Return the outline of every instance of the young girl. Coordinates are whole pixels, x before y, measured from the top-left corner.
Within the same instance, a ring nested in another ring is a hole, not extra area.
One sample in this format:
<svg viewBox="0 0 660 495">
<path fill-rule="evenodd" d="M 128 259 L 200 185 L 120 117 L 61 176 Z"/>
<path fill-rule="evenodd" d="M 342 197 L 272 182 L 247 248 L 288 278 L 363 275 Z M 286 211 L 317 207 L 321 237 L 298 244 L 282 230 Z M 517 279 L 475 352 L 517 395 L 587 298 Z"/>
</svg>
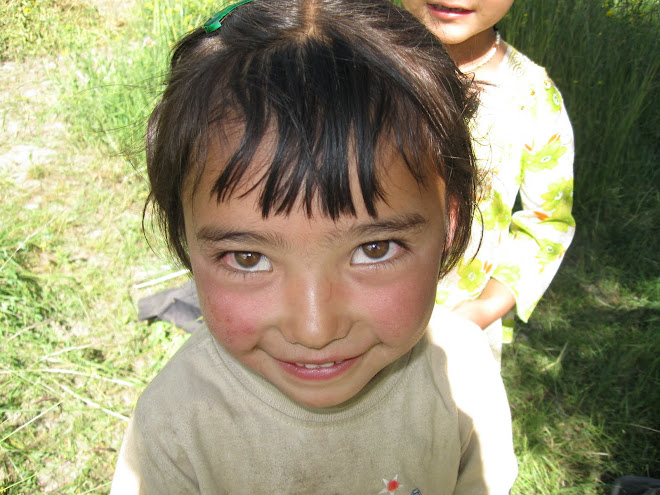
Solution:
<svg viewBox="0 0 660 495">
<path fill-rule="evenodd" d="M 472 242 L 458 266 L 438 285 L 437 302 L 471 320 L 486 330 L 494 353 L 499 360 L 502 341 L 510 341 L 512 334 L 512 315 L 505 319 L 504 332 L 501 319 L 515 306 L 518 316 L 526 322 L 553 278 L 573 237 L 575 223 L 571 213 L 573 197 L 573 138 L 572 129 L 559 92 L 544 70 L 502 40 L 494 26 L 511 7 L 514 0 L 401 0 L 405 7 L 425 24 L 444 44 L 450 55 L 462 71 L 479 82 L 479 108 L 472 124 L 475 152 L 484 182 L 478 198 L 480 214 L 475 217 Z M 518 193 L 522 208 L 511 214 Z"/>
<path fill-rule="evenodd" d="M 434 314 L 433 333 L 427 332 L 438 280 L 459 258 L 468 242 L 475 195 L 475 172 L 466 120 L 471 108 L 469 87 L 438 41 L 414 17 L 385 0 L 257 0 L 233 4 L 179 42 L 174 51 L 167 87 L 148 124 L 147 153 L 151 198 L 173 250 L 194 276 L 206 325 L 194 333 L 142 394 L 126 433 L 112 486 L 112 493 L 278 493 L 508 494 L 516 474 L 507 397 L 484 335 L 475 325 L 448 312 Z"/>
</svg>

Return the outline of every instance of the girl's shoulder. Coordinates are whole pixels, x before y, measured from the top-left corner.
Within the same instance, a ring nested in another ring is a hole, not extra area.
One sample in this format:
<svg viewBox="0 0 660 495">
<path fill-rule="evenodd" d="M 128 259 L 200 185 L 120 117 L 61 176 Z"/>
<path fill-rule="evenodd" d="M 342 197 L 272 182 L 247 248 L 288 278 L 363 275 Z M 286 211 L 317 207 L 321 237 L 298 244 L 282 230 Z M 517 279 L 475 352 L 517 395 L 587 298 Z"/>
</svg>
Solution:
<svg viewBox="0 0 660 495">
<path fill-rule="evenodd" d="M 559 91 L 544 67 L 540 66 L 524 54 L 511 45 L 507 45 L 507 51 L 500 67 L 500 74 L 502 83 L 514 97 L 517 100 L 521 98 L 525 100 L 526 108 L 532 110 L 534 114 L 540 113 L 545 115 L 559 113 L 562 109 L 563 101 Z"/>
<path fill-rule="evenodd" d="M 515 80 L 525 81 L 532 83 L 549 79 L 545 68 L 537 64 L 524 54 L 511 45 L 507 44 L 507 49 L 503 60 L 501 64 L 500 69 L 506 76 Z"/>
</svg>

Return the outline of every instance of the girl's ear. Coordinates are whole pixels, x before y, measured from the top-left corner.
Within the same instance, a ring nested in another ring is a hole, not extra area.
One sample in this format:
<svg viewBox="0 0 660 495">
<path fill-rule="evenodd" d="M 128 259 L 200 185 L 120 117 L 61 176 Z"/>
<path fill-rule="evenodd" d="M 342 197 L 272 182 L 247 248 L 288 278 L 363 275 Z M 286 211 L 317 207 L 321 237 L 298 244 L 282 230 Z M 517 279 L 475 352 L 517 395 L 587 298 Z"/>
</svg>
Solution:
<svg viewBox="0 0 660 495">
<path fill-rule="evenodd" d="M 445 221 L 445 226 L 446 236 L 443 249 L 443 253 L 446 253 L 449 248 L 452 245 L 457 224 L 457 218 L 456 214 L 458 201 L 455 196 L 451 196 L 447 202 L 446 208 Z"/>
<path fill-rule="evenodd" d="M 445 213 L 444 217 L 445 225 L 445 237 L 442 250 L 440 265 L 440 270 L 438 274 L 439 281 L 443 276 L 447 274 L 447 259 L 453 257 L 452 247 L 456 231 L 458 220 L 457 221 L 458 200 L 455 196 L 451 196 L 445 202 Z"/>
</svg>

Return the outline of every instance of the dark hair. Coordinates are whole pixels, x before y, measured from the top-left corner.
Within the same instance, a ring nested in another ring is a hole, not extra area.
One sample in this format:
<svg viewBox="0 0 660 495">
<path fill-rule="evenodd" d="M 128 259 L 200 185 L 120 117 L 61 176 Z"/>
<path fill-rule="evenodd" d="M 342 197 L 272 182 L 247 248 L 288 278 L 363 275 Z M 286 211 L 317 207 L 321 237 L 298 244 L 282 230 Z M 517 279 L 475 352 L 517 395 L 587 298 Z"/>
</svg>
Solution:
<svg viewBox="0 0 660 495">
<path fill-rule="evenodd" d="M 299 198 L 309 214 L 318 203 L 323 214 L 333 218 L 356 213 L 349 185 L 350 164 L 356 161 L 362 199 L 369 214 L 375 216 L 377 200 L 387 201 L 380 187 L 378 168 L 388 166 L 375 160 L 381 146 L 391 143 L 399 150 L 412 175 L 423 186 L 427 174 L 436 173 L 444 180 L 456 227 L 454 235 L 446 241 L 441 276 L 458 261 L 468 243 L 475 200 L 475 169 L 467 122 L 475 108 L 469 83 L 458 70 L 438 40 L 411 14 L 385 0 L 255 0 L 234 10 L 216 31 L 207 34 L 201 27 L 187 35 L 174 47 L 166 88 L 149 121 L 147 133 L 147 163 L 151 190 L 147 204 L 152 204 L 172 252 L 190 269 L 190 264 L 185 237 L 182 196 L 184 182 L 193 179 L 196 186 L 205 164 L 209 141 L 228 125 L 241 124 L 243 133 L 240 143 L 212 188 L 219 202 L 231 195 L 241 180 L 266 132 L 276 130 L 277 142 L 272 161 L 259 180 L 261 214 L 288 214 Z"/>
</svg>

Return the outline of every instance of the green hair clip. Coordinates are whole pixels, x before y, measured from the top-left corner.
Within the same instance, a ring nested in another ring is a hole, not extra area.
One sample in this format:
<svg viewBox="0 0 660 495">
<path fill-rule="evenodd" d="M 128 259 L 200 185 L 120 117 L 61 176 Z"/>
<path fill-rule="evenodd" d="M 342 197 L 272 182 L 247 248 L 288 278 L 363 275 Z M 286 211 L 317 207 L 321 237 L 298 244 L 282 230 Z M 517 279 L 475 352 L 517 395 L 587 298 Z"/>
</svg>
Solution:
<svg viewBox="0 0 660 495">
<path fill-rule="evenodd" d="M 254 0 L 241 0 L 226 7 L 217 13 L 212 16 L 203 26 L 204 31 L 207 33 L 211 33 L 221 27 L 224 20 L 232 11 L 242 5 Z"/>
</svg>

